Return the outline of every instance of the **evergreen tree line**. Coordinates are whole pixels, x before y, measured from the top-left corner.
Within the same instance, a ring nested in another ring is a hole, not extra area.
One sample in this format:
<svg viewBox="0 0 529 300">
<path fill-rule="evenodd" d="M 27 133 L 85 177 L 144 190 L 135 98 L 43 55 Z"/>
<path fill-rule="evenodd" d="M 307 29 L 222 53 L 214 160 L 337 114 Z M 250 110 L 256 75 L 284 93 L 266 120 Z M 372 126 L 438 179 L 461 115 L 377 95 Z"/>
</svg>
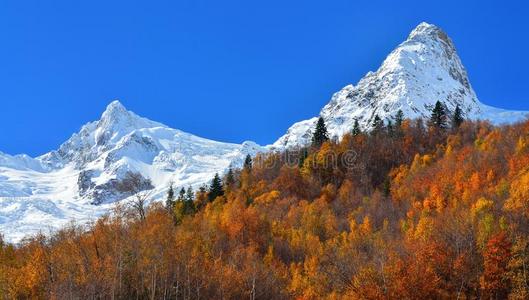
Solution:
<svg viewBox="0 0 529 300">
<path fill-rule="evenodd" d="M 199 209 L 207 204 L 212 202 L 218 198 L 224 196 L 225 190 L 229 190 L 235 187 L 236 179 L 234 170 L 230 167 L 224 177 L 224 179 L 217 173 L 216 173 L 208 186 L 202 185 L 195 194 L 191 186 L 186 189 L 183 186 L 176 197 L 173 184 L 170 184 L 166 197 L 165 207 L 173 216 L 175 223 L 179 224 L 185 216 L 192 215 Z M 251 172 L 252 166 L 252 157 L 248 154 L 245 158 L 243 165 L 243 172 Z"/>
<path fill-rule="evenodd" d="M 431 129 L 440 131 L 450 129 L 455 130 L 460 127 L 464 120 L 463 112 L 458 103 L 456 106 L 453 113 L 449 115 L 445 104 L 440 101 L 437 101 L 432 109 L 428 124 Z M 379 134 L 385 131 L 390 136 L 398 134 L 404 120 L 404 113 L 400 108 L 396 114 L 385 123 L 378 114 L 373 117 L 371 127 L 371 134 Z M 312 138 L 312 147 L 320 147 L 325 142 L 329 140 L 329 136 L 324 119 L 320 116 L 316 124 Z M 351 133 L 354 137 L 362 133 L 360 125 L 357 119 L 355 119 Z"/>
</svg>

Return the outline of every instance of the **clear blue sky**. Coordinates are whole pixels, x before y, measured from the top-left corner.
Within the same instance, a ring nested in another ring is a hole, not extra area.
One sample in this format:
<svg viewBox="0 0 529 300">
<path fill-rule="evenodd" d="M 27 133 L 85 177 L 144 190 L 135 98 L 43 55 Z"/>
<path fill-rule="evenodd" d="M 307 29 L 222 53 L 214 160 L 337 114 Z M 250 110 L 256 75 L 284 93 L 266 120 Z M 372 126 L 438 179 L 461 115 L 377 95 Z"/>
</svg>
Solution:
<svg viewBox="0 0 529 300">
<path fill-rule="evenodd" d="M 376 69 L 388 53 L 422 20 L 439 25 L 452 37 L 480 100 L 488 104 L 513 109 L 528 109 L 529 65 L 529 6 L 522 1 L 364 1 L 270 1 L 202 1 L 25 1 L 0 1 L 0 152 L 38 155 L 56 148 L 84 123 L 97 119 L 111 99 L 120 99 L 125 106 L 141 115 L 191 133 L 216 140 L 238 142 L 250 139 L 262 144 L 272 143 L 294 122 L 316 115 L 334 92 L 349 83 L 356 83 L 367 71 Z"/>
</svg>

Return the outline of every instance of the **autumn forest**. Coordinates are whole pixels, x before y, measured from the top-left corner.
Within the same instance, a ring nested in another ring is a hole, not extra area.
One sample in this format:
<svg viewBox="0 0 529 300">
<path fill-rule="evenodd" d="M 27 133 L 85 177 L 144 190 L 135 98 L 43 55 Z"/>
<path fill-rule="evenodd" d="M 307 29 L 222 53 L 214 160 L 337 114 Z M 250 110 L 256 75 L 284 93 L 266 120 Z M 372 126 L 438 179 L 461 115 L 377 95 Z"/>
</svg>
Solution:
<svg viewBox="0 0 529 300">
<path fill-rule="evenodd" d="M 387 123 L 375 118 L 372 132 L 362 132 L 357 126 L 339 140 L 327 138 L 323 119 L 315 129 L 311 146 L 281 152 L 271 152 L 247 159 L 243 167 L 217 175 L 208 186 L 193 190 L 187 187 L 168 187 L 167 201 L 150 203 L 139 195 L 133 206 L 117 203 L 113 212 L 89 225 L 73 224 L 53 234 L 31 237 L 16 245 L 0 241 L 0 295 L 5 299 L 529 299 L 529 121 L 512 125 L 494 126 L 484 121 L 470 121 L 447 116 L 440 107 L 433 110 L 430 120 L 410 120 L 398 115 Z"/>
</svg>

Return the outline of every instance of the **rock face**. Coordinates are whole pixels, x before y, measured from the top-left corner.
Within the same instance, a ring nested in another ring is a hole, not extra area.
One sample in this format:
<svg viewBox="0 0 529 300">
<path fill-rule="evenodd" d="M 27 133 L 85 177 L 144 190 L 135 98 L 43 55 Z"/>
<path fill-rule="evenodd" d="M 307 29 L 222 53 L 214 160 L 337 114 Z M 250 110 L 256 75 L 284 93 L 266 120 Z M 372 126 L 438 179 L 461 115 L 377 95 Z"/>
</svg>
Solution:
<svg viewBox="0 0 529 300">
<path fill-rule="evenodd" d="M 127 174 L 139 174 L 141 190 L 152 189 L 153 199 L 162 199 L 171 181 L 177 187 L 197 186 L 209 182 L 216 172 L 222 173 L 230 166 L 240 166 L 247 154 L 253 155 L 266 149 L 252 142 L 240 144 L 223 143 L 201 138 L 141 117 L 129 111 L 119 101 L 113 101 L 106 109 L 99 120 L 85 125 L 76 133 L 56 150 L 36 158 L 23 155 L 11 156 L 0 153 L 0 230 L 9 240 L 16 240 L 25 233 L 33 233 L 42 229 L 43 224 L 56 228 L 73 219 L 81 222 L 98 216 L 108 211 L 114 202 L 129 197 L 131 194 L 118 188 Z"/>
<path fill-rule="evenodd" d="M 432 24 L 421 23 L 410 34 L 407 39 L 391 52 L 376 72 L 370 72 L 358 82 L 357 86 L 349 85 L 334 94 L 328 104 L 321 110 L 320 115 L 325 119 L 329 133 L 333 136 L 340 137 L 353 128 L 356 119 L 364 130 L 369 130 L 376 114 L 383 119 L 390 119 L 399 109 L 403 110 L 405 116 L 409 118 L 428 118 L 436 101 L 443 101 L 451 113 L 458 104 L 467 118 L 478 119 L 476 118 L 489 119 L 495 123 L 510 122 L 524 118 L 526 112 L 507 111 L 490 107 L 480 103 L 469 81 L 467 73 L 458 56 L 452 40 L 439 28 Z M 277 148 L 305 145 L 310 142 L 311 132 L 318 118 L 313 118 L 294 124 L 273 146 Z"/>
</svg>

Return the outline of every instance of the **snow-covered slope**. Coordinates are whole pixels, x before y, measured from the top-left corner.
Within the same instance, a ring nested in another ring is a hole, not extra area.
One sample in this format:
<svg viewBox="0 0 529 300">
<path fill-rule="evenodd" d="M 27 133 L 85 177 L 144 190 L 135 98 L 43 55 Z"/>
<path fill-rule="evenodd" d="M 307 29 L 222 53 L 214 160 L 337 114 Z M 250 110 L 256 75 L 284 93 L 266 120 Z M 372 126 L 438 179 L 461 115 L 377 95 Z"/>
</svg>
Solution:
<svg viewBox="0 0 529 300">
<path fill-rule="evenodd" d="M 468 118 L 477 119 L 488 119 L 495 123 L 511 122 L 525 118 L 528 112 L 508 111 L 488 106 L 479 102 L 470 84 L 467 73 L 458 56 L 453 41 L 440 29 L 432 24 L 420 23 L 410 34 L 407 39 L 391 52 L 376 72 L 370 72 L 355 85 L 348 85 L 333 95 L 329 103 L 321 110 L 320 114 L 326 122 L 329 134 L 339 137 L 352 129 L 355 119 L 364 130 L 368 130 L 376 114 L 383 119 L 391 118 L 399 109 L 403 110 L 405 116 L 411 118 L 428 117 L 436 101 L 443 101 L 450 112 L 459 104 Z M 291 147 L 310 143 L 311 132 L 318 118 L 313 118 L 293 124 L 287 133 L 273 144 L 274 148 Z"/>
<path fill-rule="evenodd" d="M 25 235 L 58 228 L 73 220 L 83 223 L 108 212 L 115 202 L 127 197 L 116 188 L 127 173 L 141 174 L 146 187 L 149 180 L 153 186 L 153 199 L 162 199 L 170 182 L 178 186 L 195 186 L 208 182 L 215 172 L 223 172 L 231 165 L 240 165 L 247 154 L 302 145 L 309 143 L 317 117 L 296 123 L 275 143 L 265 148 L 251 142 L 235 144 L 217 142 L 198 137 L 143 118 L 127 110 L 117 101 L 110 104 L 102 115 L 100 120 L 86 124 L 57 150 L 35 158 L 24 155 L 11 156 L 0 152 L 0 232 L 9 241 L 18 241 Z M 319 113 L 325 119 L 330 135 L 338 137 L 351 130 L 356 119 L 365 130 L 369 129 L 375 114 L 384 119 L 391 118 L 400 108 L 408 118 L 429 117 L 431 108 L 437 100 L 443 101 L 451 112 L 458 104 L 469 118 L 489 119 L 495 123 L 511 122 L 525 118 L 526 112 L 509 111 L 491 107 L 479 102 L 471 86 L 466 72 L 449 37 L 436 26 L 422 22 L 386 59 L 376 72 L 370 72 L 354 86 L 349 85 L 334 94 L 330 102 Z"/>
<path fill-rule="evenodd" d="M 144 179 L 152 182 L 154 199 L 162 199 L 168 186 L 172 182 L 178 187 L 196 186 L 208 182 L 216 172 L 223 172 L 231 165 L 235 166 L 240 165 L 247 154 L 253 155 L 265 149 L 252 142 L 246 142 L 241 145 L 213 141 L 195 136 L 140 117 L 124 108 L 120 102 L 114 101 L 107 107 L 100 120 L 86 124 L 57 150 L 36 158 L 32 158 L 25 155 L 11 156 L 0 152 L 0 231 L 9 241 L 17 241 L 25 235 L 43 230 L 59 228 L 71 220 L 82 222 L 90 220 L 108 211 L 116 200 L 128 197 L 116 188 L 116 184 L 129 172 L 141 174 Z"/>
</svg>

